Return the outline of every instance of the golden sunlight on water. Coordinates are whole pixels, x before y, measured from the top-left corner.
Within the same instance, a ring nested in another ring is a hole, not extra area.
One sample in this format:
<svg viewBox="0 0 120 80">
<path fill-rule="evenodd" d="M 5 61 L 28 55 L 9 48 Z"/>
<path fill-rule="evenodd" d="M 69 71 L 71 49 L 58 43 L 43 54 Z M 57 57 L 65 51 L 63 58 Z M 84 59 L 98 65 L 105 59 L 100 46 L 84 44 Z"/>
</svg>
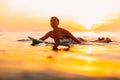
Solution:
<svg viewBox="0 0 120 80">
<path fill-rule="evenodd" d="M 79 75 L 81 75 L 89 77 L 115 77 L 119 78 L 120 76 L 120 61 L 119 46 L 109 45 L 104 46 L 80 45 L 76 45 L 71 47 L 69 51 L 62 51 L 64 50 L 57 51 L 53 51 L 51 50 L 51 46 L 37 46 L 33 47 L 28 44 L 30 43 L 27 43 L 20 45 L 20 43 L 14 43 L 14 45 L 10 43 L 5 46 L 5 42 L 4 44 L 1 44 L 0 57 L 0 71 L 1 69 L 0 77 L 3 76 L 9 76 L 9 73 L 20 73 L 25 71 L 30 72 L 40 72 L 52 74 L 57 76 L 60 75 L 66 77 L 73 77 Z M 68 75 L 71 74 L 71 76 Z"/>
</svg>

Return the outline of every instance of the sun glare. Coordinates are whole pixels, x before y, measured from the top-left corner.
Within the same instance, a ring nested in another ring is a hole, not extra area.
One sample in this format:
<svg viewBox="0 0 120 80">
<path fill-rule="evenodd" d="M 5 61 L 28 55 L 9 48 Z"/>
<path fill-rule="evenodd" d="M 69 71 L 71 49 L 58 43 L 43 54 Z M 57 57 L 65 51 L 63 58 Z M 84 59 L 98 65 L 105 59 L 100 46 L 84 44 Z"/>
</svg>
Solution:
<svg viewBox="0 0 120 80">
<path fill-rule="evenodd" d="M 78 23 L 81 24 L 88 30 L 92 29 L 92 25 L 95 24 L 99 23 L 99 21 L 91 19 L 91 20 L 87 18 L 85 18 L 80 20 L 79 19 Z"/>
<path fill-rule="evenodd" d="M 80 16 L 81 15 L 76 15 L 80 17 L 78 17 L 77 21 L 80 25 L 81 24 L 86 27 L 87 31 L 88 30 L 92 29 L 92 27 L 95 23 L 96 24 L 104 23 L 103 20 L 104 19 L 109 17 L 113 14 L 117 13 L 119 11 L 118 7 L 114 1 L 112 0 L 105 0 L 101 1 L 103 0 L 98 1 L 94 0 L 95 1 L 91 0 L 89 4 L 86 4 L 88 3 L 85 4 L 89 6 L 87 7 L 84 6 L 84 10 L 80 13 L 83 15 Z M 107 5 L 105 6 L 100 6 L 102 5 Z"/>
<path fill-rule="evenodd" d="M 88 54 L 92 52 L 92 47 L 88 46 L 86 50 L 86 54 L 87 52 Z"/>
</svg>

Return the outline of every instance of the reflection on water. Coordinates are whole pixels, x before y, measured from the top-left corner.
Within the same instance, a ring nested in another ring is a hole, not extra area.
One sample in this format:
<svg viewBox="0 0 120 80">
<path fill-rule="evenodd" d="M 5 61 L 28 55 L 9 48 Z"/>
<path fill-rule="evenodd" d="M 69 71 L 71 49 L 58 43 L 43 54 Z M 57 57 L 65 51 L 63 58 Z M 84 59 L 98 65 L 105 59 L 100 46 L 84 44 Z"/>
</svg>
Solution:
<svg viewBox="0 0 120 80">
<path fill-rule="evenodd" d="M 96 79 L 100 79 L 104 80 L 109 79 L 120 79 L 120 53 L 119 55 L 120 49 L 120 45 L 111 44 L 101 45 L 96 44 L 94 45 L 73 45 L 70 49 L 69 51 L 60 50 L 58 51 L 52 51 L 52 49 L 50 45 L 47 46 L 43 44 L 40 46 L 30 46 L 31 41 L 25 42 L 18 42 L 14 40 L 16 39 L 6 38 L 8 39 L 4 41 L 3 37 L 2 39 L 2 43 L 0 45 L 0 72 L 1 70 L 0 76 L 0 80 L 39 80 L 43 79 L 52 80 L 62 79 L 60 80 L 66 79 L 70 80 L 83 79 L 88 79 L 86 80 L 92 79 L 90 80 Z"/>
</svg>

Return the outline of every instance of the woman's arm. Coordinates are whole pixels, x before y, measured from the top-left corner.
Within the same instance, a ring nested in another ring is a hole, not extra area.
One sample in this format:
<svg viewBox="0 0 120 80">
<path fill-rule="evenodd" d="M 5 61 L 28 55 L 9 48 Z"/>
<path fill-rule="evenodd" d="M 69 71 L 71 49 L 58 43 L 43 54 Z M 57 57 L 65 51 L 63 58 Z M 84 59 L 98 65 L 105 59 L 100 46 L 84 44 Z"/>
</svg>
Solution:
<svg viewBox="0 0 120 80">
<path fill-rule="evenodd" d="M 62 29 L 62 30 L 65 35 L 73 40 L 78 43 L 81 43 L 80 40 L 79 41 L 76 37 L 75 38 L 73 34 L 68 31 L 69 30 Z"/>
<path fill-rule="evenodd" d="M 51 31 L 47 33 L 42 37 L 41 36 L 40 40 L 44 40 L 48 38 L 49 36 L 50 38 Z"/>
</svg>

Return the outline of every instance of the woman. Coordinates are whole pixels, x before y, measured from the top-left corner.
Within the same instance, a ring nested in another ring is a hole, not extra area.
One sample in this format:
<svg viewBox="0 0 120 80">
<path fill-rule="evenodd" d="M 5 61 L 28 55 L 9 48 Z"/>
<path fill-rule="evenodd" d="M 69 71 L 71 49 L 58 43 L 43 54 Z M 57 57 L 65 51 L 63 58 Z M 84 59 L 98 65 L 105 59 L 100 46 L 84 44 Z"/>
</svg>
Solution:
<svg viewBox="0 0 120 80">
<path fill-rule="evenodd" d="M 68 30 L 61 28 L 57 25 L 59 25 L 59 19 L 57 17 L 53 16 L 52 18 L 51 16 L 50 23 L 50 24 L 53 29 L 54 30 L 52 30 L 47 33 L 42 37 L 41 36 L 40 40 L 44 40 L 48 38 L 49 37 L 53 38 L 55 42 L 59 43 L 63 41 L 64 41 L 64 40 L 69 42 L 70 39 L 76 42 L 76 43 L 80 43 L 82 42 L 75 37 L 73 37 L 75 36 L 71 34 Z"/>
</svg>

